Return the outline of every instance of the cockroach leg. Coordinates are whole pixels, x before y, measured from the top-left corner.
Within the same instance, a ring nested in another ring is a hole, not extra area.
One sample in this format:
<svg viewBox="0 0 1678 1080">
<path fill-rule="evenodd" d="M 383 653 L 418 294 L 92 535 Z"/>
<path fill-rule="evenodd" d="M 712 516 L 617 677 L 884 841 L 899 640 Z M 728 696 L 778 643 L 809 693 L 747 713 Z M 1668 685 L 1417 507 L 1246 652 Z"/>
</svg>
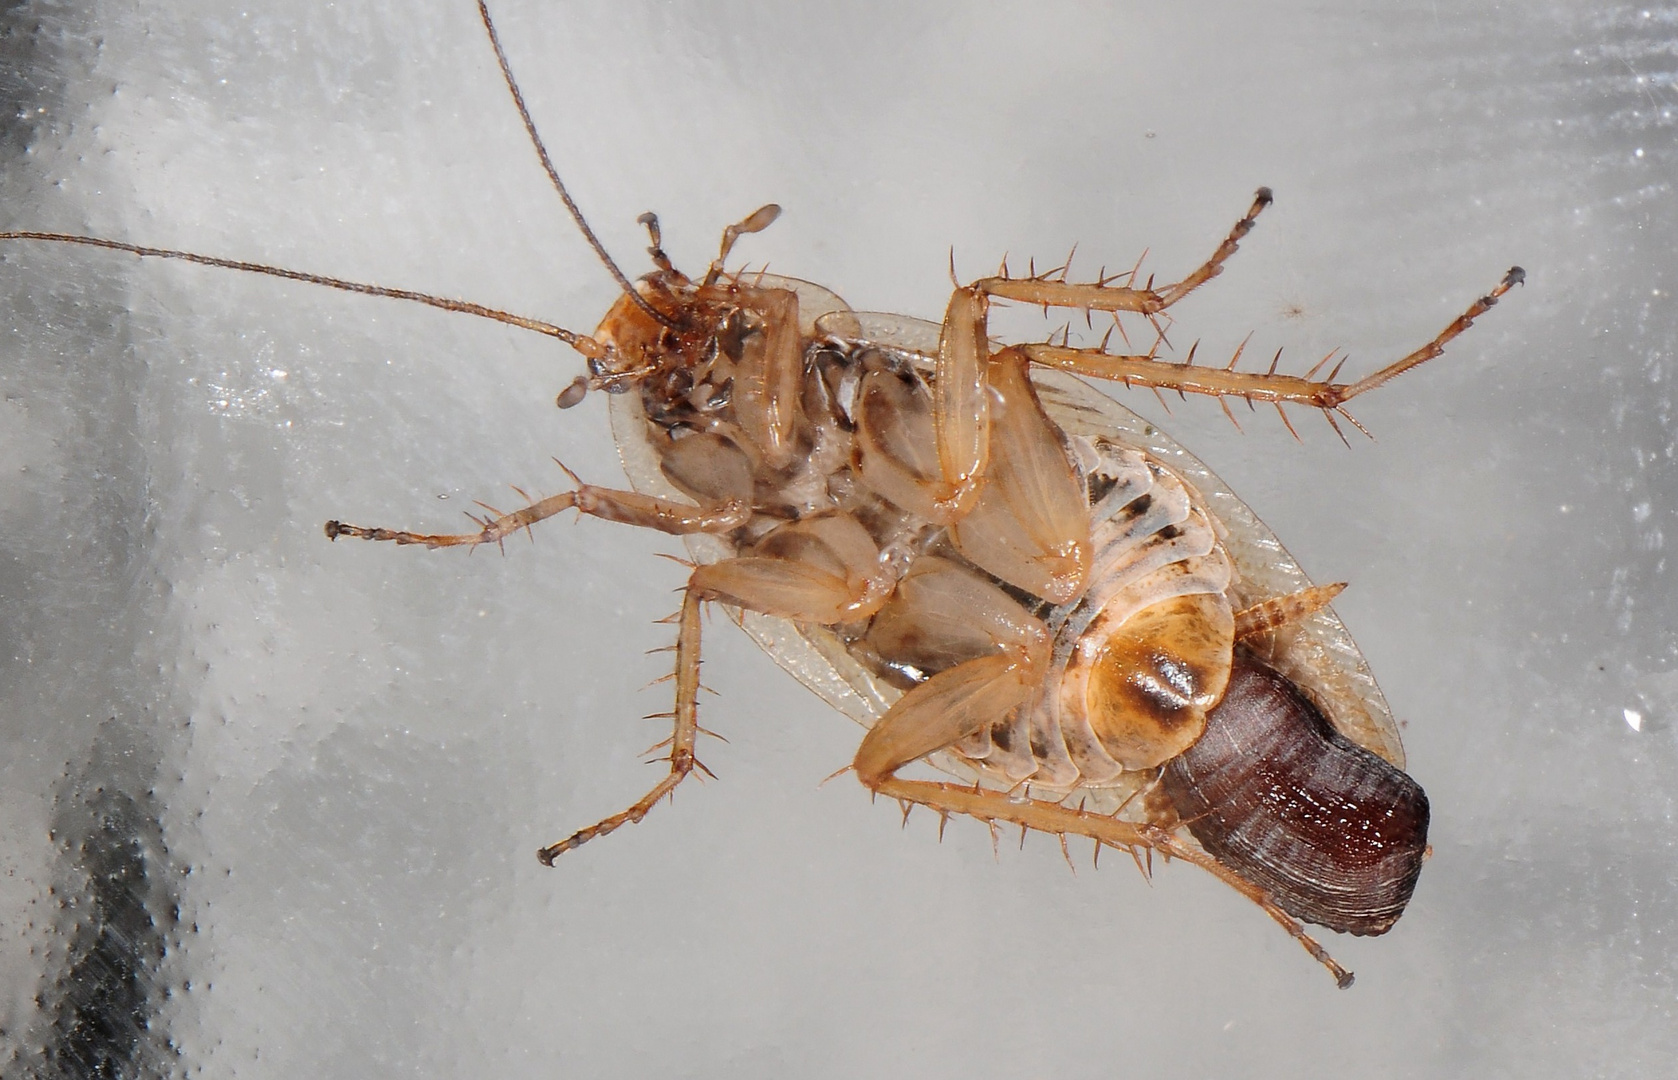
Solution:
<svg viewBox="0 0 1678 1080">
<path fill-rule="evenodd" d="M 1238 397 L 1252 401 L 1287 402 L 1324 410 L 1339 410 L 1344 403 L 1443 353 L 1445 345 L 1463 332 L 1513 286 L 1525 282 L 1522 268 L 1513 266 L 1491 292 L 1475 301 L 1466 311 L 1420 349 L 1352 384 L 1291 375 L 1188 365 L 1159 360 L 1150 355 L 1113 355 L 1094 350 L 1042 344 L 1018 345 L 1035 363 L 1085 376 L 1121 382 L 1130 386 L 1144 386 L 1219 397 Z"/>
<path fill-rule="evenodd" d="M 693 585 L 707 599 L 715 599 L 745 609 L 819 625 L 832 625 L 868 618 L 880 608 L 890 594 L 890 582 L 874 579 L 853 583 L 798 560 L 746 556 L 701 566 L 694 572 Z"/>
<path fill-rule="evenodd" d="M 973 817 L 994 828 L 1000 821 L 1059 836 L 1078 835 L 1130 853 L 1159 851 L 1162 855 L 1198 866 L 1258 905 L 1334 977 L 1340 989 L 1352 986 L 1355 975 L 1337 962 L 1296 920 L 1279 907 L 1268 893 L 1198 849 L 1184 843 L 1166 829 L 1154 825 L 1130 822 L 1040 800 L 1015 801 L 1002 792 L 938 782 L 899 779 L 890 773 L 863 778 L 877 794 L 929 807 L 942 815 L 958 813 Z M 857 770 L 862 777 L 861 750 Z"/>
<path fill-rule="evenodd" d="M 696 567 L 689 585 L 705 599 L 713 599 L 772 616 L 828 626 L 871 618 L 889 600 L 898 581 L 894 572 L 880 561 L 878 548 L 862 526 L 846 514 L 831 514 L 781 526 L 759 543 L 755 553 Z"/>
<path fill-rule="evenodd" d="M 1236 223 L 1212 257 L 1184 279 L 1160 292 L 1151 287 L 1111 286 L 1103 282 L 1081 284 L 1065 282 L 1065 266 L 1047 275 L 1016 279 L 1004 275 L 985 278 L 954 291 L 943 322 L 933 388 L 935 429 L 941 480 L 935 491 L 933 521 L 951 525 L 970 511 L 990 461 L 988 306 L 992 298 L 1058 307 L 1156 315 L 1217 274 L 1273 198 L 1268 188 L 1260 188 L 1245 216 Z M 1042 363 L 1031 350 L 1050 346 L 1028 348 L 1029 359 Z M 1061 346 L 1060 352 L 1083 353 Z M 725 243 L 732 242 L 732 234 L 725 234 Z"/>
<path fill-rule="evenodd" d="M 736 291 L 739 298 L 761 316 L 761 325 L 740 340 L 732 387 L 733 403 L 740 425 L 770 467 L 786 468 L 799 453 L 794 434 L 799 420 L 799 398 L 803 376 L 797 294 L 782 289 L 742 287 Z M 752 218 L 762 216 L 771 206 L 759 210 Z"/>
<path fill-rule="evenodd" d="M 1176 284 L 1160 289 L 1001 276 L 982 279 L 956 292 L 945 320 L 938 373 L 940 390 L 947 378 L 954 379 L 937 407 L 940 456 L 946 485 L 957 485 L 982 471 L 987 457 L 986 415 L 981 403 L 986 376 L 985 313 L 991 298 L 1052 306 L 1156 315 L 1220 273 L 1273 195 L 1268 188 L 1260 188 L 1248 213 L 1232 228 L 1211 259 Z M 1330 412 L 1339 411 L 1355 425 L 1356 421 L 1342 409 L 1344 403 L 1435 357 L 1512 287 L 1525 281 L 1524 269 L 1513 266 L 1496 286 L 1426 344 L 1397 361 L 1351 384 L 1332 381 L 1339 368 L 1326 380 L 1267 372 L 1238 372 L 1234 367 L 1212 368 L 1159 360 L 1153 355 L 1120 355 L 1044 343 L 1018 346 L 1035 364 L 1136 386 L 1252 401 L 1290 402 Z M 949 415 L 946 410 L 962 409 L 960 415 Z"/>
<path fill-rule="evenodd" d="M 988 301 L 982 289 L 973 286 L 956 289 L 946 310 L 932 388 L 934 428 L 941 481 L 933 494 L 932 521 L 950 525 L 968 512 L 976 498 L 989 458 L 989 396 L 987 320 Z"/>
<path fill-rule="evenodd" d="M 695 568 L 684 591 L 676 648 L 674 725 L 670 745 L 670 773 L 634 805 L 537 852 L 539 860 L 549 866 L 557 856 L 629 823 L 639 822 L 695 768 L 705 769 L 694 757 L 694 743 L 698 732 L 696 699 L 699 690 L 700 608 L 706 600 L 719 600 L 781 617 L 826 624 L 865 618 L 875 613 L 891 593 L 894 578 L 863 574 L 849 581 L 795 558 L 750 556 L 723 560 Z M 785 532 L 799 534 L 792 543 L 820 544 L 841 561 L 858 568 L 878 565 L 877 555 L 861 526 L 841 514 L 784 526 Z M 852 550 L 857 539 L 868 545 L 868 553 Z"/>
<path fill-rule="evenodd" d="M 656 213 L 649 211 L 637 217 L 637 223 L 642 225 L 648 231 L 650 242 L 647 252 L 655 266 L 673 279 L 682 283 L 687 283 L 689 279 L 674 267 L 662 247 L 662 237 L 660 224 Z"/>
<path fill-rule="evenodd" d="M 1314 586 L 1292 593 L 1267 599 L 1235 613 L 1235 636 L 1238 640 L 1277 629 L 1289 623 L 1298 621 L 1325 607 L 1348 586 L 1345 582 Z"/>
<path fill-rule="evenodd" d="M 988 375 L 993 398 L 1004 406 L 992 418 L 988 440 L 992 450 L 980 492 L 969 512 L 950 528 L 950 538 L 964 557 L 1005 582 L 1061 604 L 1084 592 L 1090 571 L 1093 548 L 1086 487 L 1070 462 L 1054 423 L 1045 415 L 1029 378 L 1029 362 L 1019 350 L 1003 349 L 990 359 Z"/>
<path fill-rule="evenodd" d="M 864 738 L 852 762 L 859 781 L 877 794 L 898 798 L 894 773 L 900 768 L 1003 721 L 1011 711 L 1026 701 L 1036 684 L 1034 678 L 1046 660 L 1047 649 L 1041 646 L 1032 657 L 1023 648 L 990 654 L 958 664 L 917 685 L 894 704 Z M 928 805 L 937 805 L 920 798 L 910 799 Z"/>
<path fill-rule="evenodd" d="M 710 506 L 698 506 L 632 492 L 603 488 L 583 483 L 571 495 L 579 512 L 603 519 L 652 529 L 672 535 L 714 534 L 731 532 L 750 520 L 751 508 L 746 500 L 729 500 Z"/>
<path fill-rule="evenodd" d="M 1247 213 L 1232 228 L 1211 258 L 1179 282 L 1159 290 L 1149 287 L 1135 288 L 1128 278 L 1126 286 L 1113 286 L 1102 283 L 1076 283 L 1038 278 L 1015 279 L 1002 276 L 983 279 L 970 286 L 990 297 L 1048 306 L 1152 315 L 1163 311 L 1221 272 L 1225 263 L 1235 254 L 1242 239 L 1251 231 L 1258 216 L 1274 199 L 1269 188 L 1259 188 Z"/>
<path fill-rule="evenodd" d="M 641 821 L 659 801 L 672 793 L 694 768 L 704 769 L 693 754 L 699 728 L 697 722 L 697 694 L 699 687 L 701 596 L 691 584 L 685 591 L 679 617 L 675 670 L 675 706 L 672 713 L 673 729 L 669 743 L 669 773 L 630 808 L 578 831 L 557 843 L 539 850 L 536 857 L 544 864 L 551 866 L 555 858 L 595 838 L 609 834 L 624 825 Z"/>
<path fill-rule="evenodd" d="M 739 238 L 744 235 L 760 232 L 769 227 L 782 213 L 780 205 L 771 203 L 761 207 L 739 222 L 725 227 L 718 255 L 709 268 L 704 283 L 705 287 L 713 285 L 722 277 L 725 262 Z"/>
<path fill-rule="evenodd" d="M 1526 275 L 1523 268 L 1516 266 L 1510 268 L 1500 282 L 1491 292 L 1477 300 L 1466 311 L 1426 344 L 1405 357 L 1354 383 L 1342 388 L 1334 405 L 1377 387 L 1419 365 L 1442 354 L 1445 345 L 1469 328 L 1474 320 L 1494 306 L 1503 295 L 1516 285 L 1524 285 Z"/>
<path fill-rule="evenodd" d="M 675 535 L 730 532 L 744 524 L 751 517 L 751 508 L 744 500 L 730 500 L 711 507 L 700 507 L 641 494 L 581 484 L 577 489 L 538 500 L 521 509 L 486 521 L 479 532 L 458 534 L 423 534 L 406 531 L 353 525 L 334 520 L 324 525 L 328 539 L 347 537 L 437 548 L 495 543 L 569 508 L 602 519 L 635 525 Z"/>
</svg>

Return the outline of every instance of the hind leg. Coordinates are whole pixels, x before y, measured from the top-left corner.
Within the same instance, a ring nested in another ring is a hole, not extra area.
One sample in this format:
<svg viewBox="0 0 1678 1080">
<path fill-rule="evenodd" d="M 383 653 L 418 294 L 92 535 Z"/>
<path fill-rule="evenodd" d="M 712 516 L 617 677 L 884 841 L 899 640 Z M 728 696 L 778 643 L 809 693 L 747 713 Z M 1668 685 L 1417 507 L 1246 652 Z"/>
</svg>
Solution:
<svg viewBox="0 0 1678 1080">
<path fill-rule="evenodd" d="M 1334 976 L 1340 988 L 1350 987 L 1354 976 L 1341 965 L 1263 890 L 1160 826 L 1126 821 L 1031 798 L 1020 799 L 1010 793 L 938 782 L 901 779 L 895 771 L 1001 720 L 1029 695 L 1030 666 L 999 655 L 972 661 L 940 674 L 903 697 L 866 736 L 853 762 L 859 780 L 873 792 L 910 804 L 928 806 L 940 815 L 963 814 L 991 824 L 1004 822 L 1058 836 L 1078 835 L 1134 854 L 1149 850 L 1199 866 L 1257 904 Z"/>
<path fill-rule="evenodd" d="M 1341 989 L 1351 987 L 1354 975 L 1342 966 L 1262 889 L 1238 875 L 1196 847 L 1189 846 L 1170 831 L 1154 825 L 1133 823 L 1036 799 L 1018 800 L 1008 793 L 939 782 L 904 780 L 890 774 L 907 762 L 863 780 L 874 791 L 908 804 L 925 805 L 944 817 L 960 813 L 993 825 L 1001 821 L 1064 838 L 1069 835 L 1085 836 L 1101 844 L 1130 852 L 1153 851 L 1197 865 L 1257 904 L 1333 976 Z"/>
</svg>

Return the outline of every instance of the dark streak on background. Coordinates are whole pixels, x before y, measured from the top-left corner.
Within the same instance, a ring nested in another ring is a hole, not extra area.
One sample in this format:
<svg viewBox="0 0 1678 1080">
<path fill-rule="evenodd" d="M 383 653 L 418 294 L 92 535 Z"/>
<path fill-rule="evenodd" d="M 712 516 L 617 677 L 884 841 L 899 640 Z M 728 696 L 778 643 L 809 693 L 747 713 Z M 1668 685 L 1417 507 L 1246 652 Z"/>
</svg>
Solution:
<svg viewBox="0 0 1678 1080">
<path fill-rule="evenodd" d="M 50 920 L 55 928 L 40 959 L 33 1017 L 0 1034 L 0 1070 L 10 1077 L 151 1077 L 167 1071 L 168 1035 L 159 1020 L 169 990 L 163 967 L 178 918 L 177 899 L 154 794 L 163 726 L 139 701 L 156 701 L 135 656 L 160 589 L 148 572 L 146 550 L 147 479 L 135 439 L 139 395 L 135 374 L 90 340 L 68 363 L 50 367 L 0 368 L 0 393 L 46 423 L 51 446 L 25 452 L 23 467 L 10 469 L 8 513 L 0 526 L 0 690 L 8 765 L 47 776 L 61 769 L 45 813 L 56 862 L 37 910 L 0 912 L 7 926 Z M 64 86 L 81 81 L 99 54 L 99 40 L 84 22 L 92 8 L 44 1 L 10 4 L 0 15 L 0 168 L 11 178 L 5 198 L 12 206 L 51 205 L 51 172 L 16 166 L 25 157 L 50 163 L 84 118 L 65 99 Z M 113 278 L 67 273 L 50 295 L 37 295 L 34 311 L 45 327 L 69 328 L 87 319 L 121 323 L 126 306 Z M 66 474 L 103 477 L 101 496 L 90 502 L 63 500 L 58 486 Z M 4 273 L 14 275 L 42 253 L 4 252 Z M 7 352 L 25 350 L 15 325 Z M 37 190 L 23 192 L 23 177 L 33 177 Z M 59 538 L 55 545 L 30 541 L 42 536 Z"/>
</svg>

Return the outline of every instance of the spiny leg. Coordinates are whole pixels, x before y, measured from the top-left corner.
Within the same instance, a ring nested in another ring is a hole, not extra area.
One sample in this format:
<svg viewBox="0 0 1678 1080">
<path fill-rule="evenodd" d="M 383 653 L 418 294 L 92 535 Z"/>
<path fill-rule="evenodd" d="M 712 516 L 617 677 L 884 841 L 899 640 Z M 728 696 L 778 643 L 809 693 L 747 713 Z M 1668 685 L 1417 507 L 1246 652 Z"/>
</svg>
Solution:
<svg viewBox="0 0 1678 1080">
<path fill-rule="evenodd" d="M 943 321 L 935 378 L 933 382 L 935 427 L 940 479 L 933 496 L 933 521 L 951 525 L 970 511 L 986 471 L 990 452 L 988 309 L 992 297 L 1051 306 L 1156 315 L 1220 272 L 1272 198 L 1269 188 L 1260 188 L 1246 214 L 1232 228 L 1213 256 L 1188 276 L 1161 292 L 1150 287 L 1112 286 L 1107 279 L 1085 284 L 1071 283 L 1052 277 L 1011 278 L 1004 276 L 985 278 L 954 290 Z"/>
<path fill-rule="evenodd" d="M 708 772 L 692 755 L 698 728 L 696 714 L 700 652 L 700 607 L 706 601 L 719 599 L 754 610 L 803 621 L 831 623 L 869 617 L 877 610 L 891 590 L 888 579 L 847 580 L 789 558 L 739 557 L 696 567 L 686 584 L 680 613 L 674 679 L 676 687 L 669 774 L 632 806 L 538 852 L 539 859 L 548 865 L 560 854 L 629 823 L 641 821 L 659 800 L 674 790 L 695 767 Z M 878 554 L 862 525 L 837 514 L 784 526 L 783 530 L 799 530 L 813 543 L 826 538 L 832 554 L 841 555 L 850 547 L 847 539 L 867 545 L 867 552 L 850 552 L 864 568 L 878 567 Z"/>
<path fill-rule="evenodd" d="M 699 590 L 690 584 L 685 590 L 680 612 L 675 665 L 675 706 L 670 716 L 673 722 L 668 774 L 644 796 L 626 810 L 608 817 L 552 845 L 538 850 L 537 857 L 543 864 L 551 866 L 556 857 L 598 837 L 606 835 L 626 824 L 640 822 L 660 800 L 672 793 L 694 768 L 704 769 L 693 754 L 697 733 L 697 693 L 699 688 L 701 600 Z"/>
<path fill-rule="evenodd" d="M 341 536 L 437 548 L 502 542 L 505 538 L 568 509 L 604 519 L 645 527 L 673 535 L 700 533 L 726 533 L 748 522 L 752 508 L 744 500 L 729 500 L 710 507 L 700 507 L 641 494 L 581 484 L 574 490 L 534 501 L 522 509 L 481 521 L 479 532 L 456 534 L 425 534 L 375 527 L 356 526 L 334 520 L 326 522 L 325 533 L 332 541 Z"/>
<path fill-rule="evenodd" d="M 1344 403 L 1443 353 L 1445 346 L 1461 334 L 1513 287 L 1525 281 L 1524 269 L 1513 266 L 1492 291 L 1476 300 L 1467 310 L 1423 346 L 1355 383 L 1337 383 L 1338 364 L 1325 381 L 1314 381 L 1317 368 L 1303 376 L 1276 374 L 1274 360 L 1268 372 L 1234 371 L 1234 360 L 1225 368 L 1195 366 L 1190 362 L 1172 363 L 1145 356 L 1120 356 L 1093 350 L 1043 344 L 1019 345 L 1034 363 L 1082 375 L 1121 382 L 1128 386 L 1144 386 L 1225 398 L 1232 397 L 1277 404 L 1290 403 L 1339 413 L 1356 423 L 1343 408 Z"/>
<path fill-rule="evenodd" d="M 946 783 L 901 779 L 896 771 L 996 723 L 1027 702 L 1050 658 L 1046 630 L 1023 622 L 1014 640 L 999 640 L 1000 652 L 961 663 L 940 673 L 906 693 L 865 736 L 852 762 L 858 780 L 872 791 L 904 802 L 929 806 L 943 817 L 960 812 L 991 824 L 1003 821 L 1059 836 L 1080 835 L 1135 854 L 1139 849 L 1154 850 L 1201 867 L 1256 903 L 1334 975 L 1341 988 L 1351 985 L 1352 977 L 1264 890 L 1159 826 L 1071 809 L 1056 803 Z"/>
<path fill-rule="evenodd" d="M 1258 216 L 1274 200 L 1270 188 L 1260 187 L 1245 215 L 1234 225 L 1211 257 L 1194 271 L 1176 283 L 1157 290 L 1150 286 L 1135 288 L 1133 282 L 1123 286 L 1110 286 L 1104 280 L 1091 283 L 1075 283 L 1042 277 L 1024 278 L 994 277 L 978 280 L 971 287 L 991 297 L 1048 306 L 1154 315 L 1163 311 L 1221 272 L 1225 263 L 1238 251 L 1239 243 L 1252 229 Z"/>
<path fill-rule="evenodd" d="M 942 816 L 957 812 L 991 824 L 1005 822 L 1058 836 L 1079 835 L 1134 854 L 1139 849 L 1154 850 L 1202 868 L 1258 905 L 1334 976 L 1340 989 L 1351 987 L 1354 975 L 1338 963 L 1297 921 L 1278 906 L 1267 891 L 1246 880 L 1197 848 L 1189 846 L 1167 830 L 1150 824 L 1129 822 L 1036 799 L 1016 800 L 1011 794 L 938 782 L 905 780 L 888 775 L 868 785 L 880 794 L 906 802 L 927 806 Z"/>
</svg>

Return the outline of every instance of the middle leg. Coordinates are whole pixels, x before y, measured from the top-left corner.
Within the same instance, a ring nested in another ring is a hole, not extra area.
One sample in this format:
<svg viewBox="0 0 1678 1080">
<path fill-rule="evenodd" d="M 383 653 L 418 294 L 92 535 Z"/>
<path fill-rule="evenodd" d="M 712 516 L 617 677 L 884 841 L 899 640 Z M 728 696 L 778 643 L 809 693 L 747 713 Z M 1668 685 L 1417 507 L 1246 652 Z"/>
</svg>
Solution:
<svg viewBox="0 0 1678 1080">
<path fill-rule="evenodd" d="M 538 859 L 548 866 L 562 854 L 629 824 L 638 823 L 696 769 L 708 772 L 695 758 L 702 604 L 712 599 L 784 618 L 826 624 L 863 619 L 877 611 L 890 595 L 895 580 L 881 570 L 878 549 L 861 525 L 845 515 L 832 514 L 783 526 L 758 546 L 764 553 L 742 556 L 696 567 L 684 589 L 676 648 L 675 690 L 668 774 L 631 806 L 538 851 Z"/>
</svg>

